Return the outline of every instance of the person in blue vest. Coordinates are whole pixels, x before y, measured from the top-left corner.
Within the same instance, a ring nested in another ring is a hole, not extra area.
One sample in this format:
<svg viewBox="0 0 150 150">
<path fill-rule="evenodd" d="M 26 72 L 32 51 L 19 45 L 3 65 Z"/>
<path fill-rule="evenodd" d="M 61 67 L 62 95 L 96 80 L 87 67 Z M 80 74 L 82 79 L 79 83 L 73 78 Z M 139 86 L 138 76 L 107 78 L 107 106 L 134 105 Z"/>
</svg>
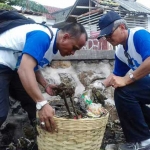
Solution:
<svg viewBox="0 0 150 150">
<path fill-rule="evenodd" d="M 114 70 L 103 82 L 106 88 L 111 86 L 114 87 L 114 99 L 116 107 L 121 124 L 127 143 L 122 143 L 118 144 L 118 150 L 150 150 L 150 107 L 146 104 L 150 104 L 150 75 L 149 77 L 150 69 L 150 33 L 145 29 L 141 27 L 137 27 L 129 29 L 127 28 L 127 24 L 125 20 L 121 18 L 119 14 L 113 11 L 110 11 L 100 17 L 99 21 L 100 33 L 98 39 L 105 38 L 108 42 L 114 46 L 116 45 Z"/>
<path fill-rule="evenodd" d="M 50 132 L 54 132 L 56 128 L 56 125 L 53 118 L 54 114 L 54 110 L 53 109 L 44 98 L 39 88 L 38 83 L 42 85 L 47 93 L 52 96 L 54 95 L 53 89 L 57 87 L 54 85 L 50 85 L 43 76 L 40 69 L 50 64 L 54 56 L 59 52 L 61 56 L 74 55 L 76 51 L 81 49 L 85 44 L 87 40 L 87 34 L 85 28 L 81 24 L 77 23 L 69 23 L 65 25 L 65 26 L 58 30 L 53 28 L 51 29 L 53 33 L 53 38 L 48 28 L 42 25 L 36 24 L 27 24 L 18 26 L 8 30 L 1 34 L 0 35 L 0 127 L 6 119 L 9 109 L 9 95 L 13 98 L 20 101 L 22 106 L 28 113 L 29 118 L 31 121 L 36 118 L 36 109 L 37 109 L 42 128 Z"/>
</svg>

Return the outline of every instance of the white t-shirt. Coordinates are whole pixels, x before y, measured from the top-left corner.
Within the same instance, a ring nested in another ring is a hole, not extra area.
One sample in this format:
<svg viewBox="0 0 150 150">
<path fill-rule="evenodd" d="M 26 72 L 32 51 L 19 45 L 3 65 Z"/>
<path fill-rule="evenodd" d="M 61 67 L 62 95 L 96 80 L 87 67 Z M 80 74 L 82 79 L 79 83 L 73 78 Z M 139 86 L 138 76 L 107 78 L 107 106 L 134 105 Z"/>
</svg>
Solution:
<svg viewBox="0 0 150 150">
<path fill-rule="evenodd" d="M 34 58 L 37 62 L 37 66 L 36 66 L 35 70 L 40 69 L 38 68 L 43 67 L 50 63 L 53 57 L 57 52 L 58 51 L 56 48 L 56 41 L 57 29 L 52 29 L 54 35 L 52 41 L 51 40 L 51 36 L 50 32 L 47 27 L 37 24 L 28 24 L 26 25 L 22 25 L 9 30 L 0 35 L 0 63 L 9 67 L 13 70 L 17 69 L 19 67 L 21 59 L 23 54 L 28 54 Z M 13 50 L 5 50 L 2 48 L 1 47 L 12 49 Z"/>
</svg>

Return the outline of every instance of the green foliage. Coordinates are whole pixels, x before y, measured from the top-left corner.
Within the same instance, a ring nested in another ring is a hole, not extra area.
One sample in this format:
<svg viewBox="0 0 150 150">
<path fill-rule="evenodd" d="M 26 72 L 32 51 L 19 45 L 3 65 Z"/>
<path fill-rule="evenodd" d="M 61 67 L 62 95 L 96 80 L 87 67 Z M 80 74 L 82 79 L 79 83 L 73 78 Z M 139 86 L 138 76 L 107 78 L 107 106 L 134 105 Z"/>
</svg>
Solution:
<svg viewBox="0 0 150 150">
<path fill-rule="evenodd" d="M 0 3 L 7 3 L 7 0 L 0 0 Z"/>
<path fill-rule="evenodd" d="M 11 10 L 17 10 L 15 8 L 11 7 L 11 6 L 4 3 L 1 3 L 1 0 L 0 2 L 0 9 Z"/>
<path fill-rule="evenodd" d="M 42 5 L 38 3 L 31 0 L 0 0 L 0 3 L 5 3 L 5 5 L 14 6 L 19 6 L 26 10 L 34 11 L 35 12 L 48 13 L 48 10 Z"/>
</svg>

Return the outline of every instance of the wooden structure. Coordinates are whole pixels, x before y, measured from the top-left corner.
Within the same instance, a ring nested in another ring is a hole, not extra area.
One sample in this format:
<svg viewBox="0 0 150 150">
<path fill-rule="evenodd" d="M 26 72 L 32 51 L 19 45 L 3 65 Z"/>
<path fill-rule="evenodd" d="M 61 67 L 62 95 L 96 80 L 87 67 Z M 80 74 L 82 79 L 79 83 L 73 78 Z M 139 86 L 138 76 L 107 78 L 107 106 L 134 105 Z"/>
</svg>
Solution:
<svg viewBox="0 0 150 150">
<path fill-rule="evenodd" d="M 100 16 L 101 16 L 108 11 L 113 10 L 119 13 L 127 22 L 128 27 L 131 28 L 138 26 L 144 27 L 144 28 L 148 29 L 149 26 L 148 21 L 148 15 L 150 15 L 150 9 L 147 8 L 134 0 L 76 0 L 75 4 L 71 7 L 66 8 L 56 12 L 52 14 L 56 19 L 55 25 L 53 26 L 58 28 L 62 26 L 68 22 L 74 21 L 83 24 L 87 31 L 90 40 L 93 39 L 97 40 L 96 39 L 97 35 L 98 37 L 99 31 L 98 23 Z M 101 41 L 97 41 L 97 43 L 95 46 L 95 41 L 92 41 L 92 46 L 87 46 L 83 48 L 86 49 L 94 49 L 92 48 L 101 49 L 111 49 L 113 48 L 109 43 L 105 44 L 101 43 Z M 89 42 L 88 45 L 90 45 Z"/>
</svg>

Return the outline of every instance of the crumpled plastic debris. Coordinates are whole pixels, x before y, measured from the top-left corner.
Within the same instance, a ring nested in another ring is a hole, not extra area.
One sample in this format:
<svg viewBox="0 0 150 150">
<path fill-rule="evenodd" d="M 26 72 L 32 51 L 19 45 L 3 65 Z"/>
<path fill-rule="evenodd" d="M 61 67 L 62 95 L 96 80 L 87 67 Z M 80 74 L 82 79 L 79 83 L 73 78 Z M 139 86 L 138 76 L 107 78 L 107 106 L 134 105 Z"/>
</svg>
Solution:
<svg viewBox="0 0 150 150">
<path fill-rule="evenodd" d="M 82 100 L 86 103 L 87 106 L 86 110 L 87 108 L 87 116 L 92 117 L 98 117 L 102 116 L 102 115 L 107 113 L 107 112 L 104 108 L 103 106 L 102 108 L 102 104 L 98 103 L 94 103 L 92 97 L 93 99 L 93 95 L 92 91 L 93 93 L 92 89 L 87 89 L 89 90 L 84 91 L 82 95 L 81 96 Z"/>
<path fill-rule="evenodd" d="M 88 86 L 91 88 L 96 88 L 97 90 L 101 90 L 103 93 L 106 89 L 104 85 L 100 80 L 97 80 L 95 81 L 91 84 Z"/>
</svg>

